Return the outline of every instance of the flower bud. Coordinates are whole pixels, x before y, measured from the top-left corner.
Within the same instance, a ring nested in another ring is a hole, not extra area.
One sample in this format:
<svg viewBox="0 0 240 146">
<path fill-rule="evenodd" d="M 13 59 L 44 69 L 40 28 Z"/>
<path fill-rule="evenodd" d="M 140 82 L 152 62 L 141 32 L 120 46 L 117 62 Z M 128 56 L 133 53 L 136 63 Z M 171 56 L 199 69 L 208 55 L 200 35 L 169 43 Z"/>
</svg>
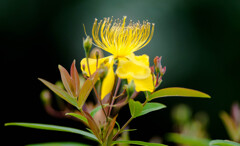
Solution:
<svg viewBox="0 0 240 146">
<path fill-rule="evenodd" d="M 158 66 L 159 62 L 159 59 L 161 59 L 161 57 L 157 56 L 154 58 L 154 65 L 157 66 Z"/>
<path fill-rule="evenodd" d="M 154 66 L 152 66 L 150 67 L 151 73 L 152 74 L 154 74 Z"/>
<path fill-rule="evenodd" d="M 160 64 L 161 58 L 162 57 L 156 56 L 154 59 L 154 64 L 156 73 L 157 75 L 160 71 L 160 66 L 161 62 Z"/>
<path fill-rule="evenodd" d="M 231 114 L 234 121 L 237 126 L 240 126 L 240 108 L 237 102 L 232 105 Z"/>
<path fill-rule="evenodd" d="M 95 55 L 97 60 L 98 58 L 99 60 L 99 51 L 96 51 Z"/>
<path fill-rule="evenodd" d="M 108 72 L 108 68 L 102 63 L 99 68 L 99 76 L 101 80 L 103 80 L 107 74 Z"/>
<path fill-rule="evenodd" d="M 62 82 L 61 81 L 57 81 L 55 84 L 56 86 L 62 89 L 64 89 L 64 86 Z"/>
<path fill-rule="evenodd" d="M 84 63 L 82 66 L 82 70 L 85 71 L 85 67 L 86 67 Z"/>
<path fill-rule="evenodd" d="M 50 91 L 45 89 L 46 90 L 42 90 L 40 94 L 40 97 L 44 105 L 49 105 L 51 102 L 51 95 Z"/>
<path fill-rule="evenodd" d="M 89 55 L 92 45 L 92 38 L 88 36 L 87 37 L 86 39 L 83 39 L 83 46 L 85 51 L 86 57 L 89 57 Z"/>
<path fill-rule="evenodd" d="M 133 79 L 129 84 L 125 86 L 128 97 L 129 99 L 131 97 L 135 90 L 135 85 L 133 81 Z"/>
<path fill-rule="evenodd" d="M 91 52 L 89 57 L 95 59 L 99 58 L 97 59 L 99 59 L 104 57 L 103 52 L 102 50 L 96 47 L 94 48 L 93 48 Z"/>
<path fill-rule="evenodd" d="M 166 66 L 163 67 L 163 69 L 161 65 L 160 67 L 160 73 L 162 77 L 165 73 L 166 71 Z"/>
</svg>

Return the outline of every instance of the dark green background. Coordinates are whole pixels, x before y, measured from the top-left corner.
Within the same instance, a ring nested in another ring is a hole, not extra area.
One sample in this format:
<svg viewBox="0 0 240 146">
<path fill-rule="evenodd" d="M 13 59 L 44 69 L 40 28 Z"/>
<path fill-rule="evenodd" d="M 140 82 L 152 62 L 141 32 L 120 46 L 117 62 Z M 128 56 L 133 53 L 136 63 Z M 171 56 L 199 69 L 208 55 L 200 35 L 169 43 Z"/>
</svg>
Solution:
<svg viewBox="0 0 240 146">
<path fill-rule="evenodd" d="M 162 136 L 172 130 L 169 112 L 172 107 L 179 103 L 186 103 L 195 111 L 204 111 L 208 113 L 210 118 L 210 123 L 208 129 L 212 138 L 227 139 L 227 135 L 219 116 L 219 112 L 223 110 L 229 111 L 232 102 L 239 101 L 240 80 L 239 76 L 240 52 L 240 0 L 124 0 L 120 1 L 112 0 L 35 0 L 0 0 L 0 12 L 1 54 L 1 58 L 3 58 L 2 77 L 2 85 L 1 106 L 3 115 L 0 122 L 11 122 L 15 121 L 24 122 L 35 122 L 48 123 L 83 128 L 83 125 L 69 120 L 55 119 L 46 114 L 41 104 L 39 97 L 40 91 L 45 88 L 36 78 L 40 77 L 54 82 L 60 78 L 57 66 L 59 63 L 69 69 L 72 60 L 76 59 L 78 63 L 84 56 L 84 52 L 82 46 L 82 38 L 85 36 L 83 30 L 83 24 L 85 24 L 88 34 L 91 34 L 91 28 L 95 18 L 101 19 L 104 17 L 122 18 L 122 16 L 127 16 L 127 20 L 139 21 L 146 20 L 155 23 L 155 30 L 153 39 L 146 47 L 135 53 L 140 54 L 145 53 L 149 55 L 151 60 L 157 55 L 163 56 L 162 63 L 167 66 L 167 71 L 161 87 L 171 87 L 176 86 L 196 89 L 207 93 L 212 96 L 212 99 L 179 98 L 175 97 L 156 100 L 165 104 L 169 107 L 168 108 L 135 120 L 130 126 L 139 130 L 131 133 L 131 139 L 148 141 L 153 136 Z M 4 127 L 4 139 L 13 139 L 8 141 L 9 145 L 16 143 L 20 145 L 32 143 L 55 141 L 85 141 L 77 135 L 62 133 L 41 131 L 16 127 Z M 120 123 L 128 118 L 127 115 L 119 118 Z"/>
</svg>

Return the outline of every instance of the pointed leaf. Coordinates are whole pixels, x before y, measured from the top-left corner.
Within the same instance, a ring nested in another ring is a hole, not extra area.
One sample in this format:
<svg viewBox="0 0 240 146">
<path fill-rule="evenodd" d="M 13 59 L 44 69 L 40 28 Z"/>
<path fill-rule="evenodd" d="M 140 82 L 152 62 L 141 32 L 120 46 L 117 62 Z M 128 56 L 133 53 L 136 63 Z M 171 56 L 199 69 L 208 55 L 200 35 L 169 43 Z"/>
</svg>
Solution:
<svg viewBox="0 0 240 146">
<path fill-rule="evenodd" d="M 91 146 L 86 144 L 74 142 L 48 142 L 50 143 L 45 143 L 33 144 L 25 145 L 28 146 Z"/>
<path fill-rule="evenodd" d="M 209 146 L 240 146 L 240 143 L 232 142 L 234 141 L 224 140 L 212 140 L 209 144 Z"/>
<path fill-rule="evenodd" d="M 127 130 L 123 130 L 122 133 L 126 132 L 130 132 L 138 130 L 136 129 L 125 129 Z"/>
<path fill-rule="evenodd" d="M 66 115 L 69 115 L 74 117 L 82 121 L 87 125 L 88 125 L 88 120 L 82 115 L 74 113 L 66 113 Z"/>
<path fill-rule="evenodd" d="M 75 89 L 73 89 L 72 80 L 68 72 L 65 68 L 60 65 L 58 67 L 59 69 L 62 81 L 63 84 L 68 93 L 72 96 L 74 96 L 73 90 Z"/>
<path fill-rule="evenodd" d="M 95 73 L 90 76 L 84 83 L 80 91 L 80 93 L 78 99 L 78 108 L 81 109 L 87 98 L 96 82 L 97 82 L 98 78 L 98 71 L 99 70 L 95 71 Z"/>
<path fill-rule="evenodd" d="M 116 119 L 118 115 L 116 115 L 111 121 L 107 129 L 108 130 L 106 136 L 107 139 L 112 132 L 114 128 L 116 121 Z"/>
<path fill-rule="evenodd" d="M 169 87 L 171 88 L 167 88 L 161 89 L 153 93 L 149 96 L 148 101 L 152 100 L 156 98 L 166 97 L 171 96 L 176 96 L 191 97 L 195 97 L 210 98 L 210 96 L 209 95 L 199 91 L 191 89 L 176 87 Z"/>
<path fill-rule="evenodd" d="M 133 101 L 135 100 L 131 99 L 130 98 L 129 103 L 130 112 L 133 118 L 137 117 L 141 112 L 142 112 L 143 108 L 142 104 L 138 101 Z"/>
<path fill-rule="evenodd" d="M 144 105 L 142 112 L 137 116 L 141 116 L 147 114 L 147 113 L 162 109 L 162 108 L 166 108 L 166 106 L 160 103 L 156 103 L 152 102 L 150 103 L 146 103 L 146 105 Z"/>
<path fill-rule="evenodd" d="M 228 134 L 232 140 L 236 140 L 236 141 L 240 139 L 240 132 L 238 130 L 237 126 L 231 117 L 225 112 L 221 112 L 220 114 L 220 118 L 221 118 L 228 133 Z"/>
<path fill-rule="evenodd" d="M 167 145 L 155 143 L 151 143 L 139 141 L 127 141 L 122 140 L 118 141 L 114 141 L 113 144 L 113 145 L 116 144 L 132 144 L 136 145 L 149 146 L 167 146 Z"/>
<path fill-rule="evenodd" d="M 68 94 L 67 92 L 53 84 L 43 79 L 39 78 L 38 79 L 50 89 L 56 94 L 63 99 L 74 106 L 77 107 L 77 103 L 75 98 Z"/>
<path fill-rule="evenodd" d="M 92 131 L 94 135 L 98 138 L 99 142 L 101 140 L 100 135 L 100 131 L 101 133 L 100 129 L 93 118 L 92 118 L 90 114 L 86 112 L 84 112 L 84 114 L 88 121 L 89 127 Z"/>
<path fill-rule="evenodd" d="M 20 123 L 6 123 L 5 126 L 19 126 L 31 128 L 46 130 L 57 131 L 68 132 L 78 134 L 85 136 L 94 140 L 97 140 L 97 138 L 92 134 L 88 132 L 73 128 L 61 126 L 51 125 L 47 124 L 31 123 L 22 123 L 18 122 Z"/>
<path fill-rule="evenodd" d="M 72 79 L 72 83 L 74 90 L 75 97 L 76 96 L 78 96 L 80 91 L 80 80 L 78 72 L 75 65 L 75 60 L 74 60 L 71 66 L 70 73 Z"/>
</svg>

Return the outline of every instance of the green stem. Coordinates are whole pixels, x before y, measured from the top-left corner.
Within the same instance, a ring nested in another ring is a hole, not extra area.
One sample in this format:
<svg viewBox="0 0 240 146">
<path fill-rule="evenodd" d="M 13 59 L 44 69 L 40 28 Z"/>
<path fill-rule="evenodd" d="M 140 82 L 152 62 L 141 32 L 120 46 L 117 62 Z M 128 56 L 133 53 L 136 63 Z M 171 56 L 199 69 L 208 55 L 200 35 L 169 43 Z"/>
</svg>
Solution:
<svg viewBox="0 0 240 146">
<path fill-rule="evenodd" d="M 96 89 L 94 85 L 93 87 L 95 94 L 97 97 L 99 101 L 103 111 L 106 118 L 106 121 L 108 121 L 107 115 L 105 110 L 104 109 L 101 99 L 98 94 L 97 90 Z M 91 73 L 89 63 L 89 59 L 86 53 L 87 65 L 89 74 L 91 77 Z"/>
<path fill-rule="evenodd" d="M 108 112 L 108 117 L 111 113 L 112 107 L 114 103 L 115 99 L 116 96 L 119 89 L 121 83 L 121 79 L 119 77 L 118 79 L 117 86 L 116 86 L 114 95 L 111 101 L 110 100 L 111 105 L 110 103 L 110 108 Z"/>
<path fill-rule="evenodd" d="M 134 118 L 132 116 L 124 125 L 115 135 L 113 138 L 113 141 L 117 139 L 115 138 L 117 138 L 120 133 L 121 135 L 121 133 L 128 125 Z"/>
<path fill-rule="evenodd" d="M 143 106 L 148 102 L 147 98 L 144 103 L 142 104 Z"/>
</svg>

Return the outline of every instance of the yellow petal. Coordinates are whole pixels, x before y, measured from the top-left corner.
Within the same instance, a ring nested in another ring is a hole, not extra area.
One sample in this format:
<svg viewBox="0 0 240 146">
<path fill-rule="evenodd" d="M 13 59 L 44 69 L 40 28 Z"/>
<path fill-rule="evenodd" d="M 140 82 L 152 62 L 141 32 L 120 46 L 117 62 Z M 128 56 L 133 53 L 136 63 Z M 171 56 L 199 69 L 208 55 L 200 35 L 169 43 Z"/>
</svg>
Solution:
<svg viewBox="0 0 240 146">
<path fill-rule="evenodd" d="M 138 56 L 134 56 L 130 55 L 132 56 L 128 56 L 128 59 L 123 58 L 119 58 L 119 62 L 118 67 L 116 71 L 117 75 L 121 78 L 132 78 L 141 79 L 145 79 L 151 75 L 151 71 L 148 65 L 149 65 L 148 56 L 146 55 Z"/>
<path fill-rule="evenodd" d="M 153 92 L 154 88 L 151 72 L 149 66 L 149 57 L 146 55 L 136 56 L 133 54 L 130 55 L 126 57 L 129 59 L 123 59 L 119 58 L 119 62 L 118 67 L 116 71 L 117 75 L 121 78 L 126 78 L 128 81 L 129 83 L 132 79 L 134 82 L 136 91 L 138 92 L 141 91 L 148 91 Z"/>
<path fill-rule="evenodd" d="M 106 62 L 107 67 L 109 63 L 113 58 L 112 56 L 107 56 L 109 57 L 106 57 L 98 59 L 98 66 L 96 66 L 97 60 L 95 59 L 90 58 L 88 59 L 89 61 L 89 66 L 91 74 L 92 74 L 97 70 L 95 69 L 99 68 L 102 63 Z M 89 73 L 87 65 L 87 60 L 85 57 L 83 60 L 82 58 L 80 65 L 81 63 L 81 70 L 86 72 L 89 77 Z M 83 70 L 83 65 L 85 66 L 85 70 Z"/>
<path fill-rule="evenodd" d="M 152 77 L 152 76 L 151 74 L 148 78 L 144 79 L 139 79 L 133 78 L 134 83 L 135 85 L 135 89 L 137 92 L 144 91 L 148 91 L 152 92 L 154 91 L 154 87 Z"/>
<path fill-rule="evenodd" d="M 108 94 L 112 91 L 114 85 L 115 77 L 114 71 L 113 68 L 113 61 L 112 61 L 109 66 L 108 71 L 108 72 L 102 83 L 101 95 L 101 99 L 102 99 Z"/>
<path fill-rule="evenodd" d="M 130 60 L 135 60 L 139 63 L 143 64 L 147 66 L 149 66 L 149 56 L 145 54 L 144 54 L 140 56 L 136 56 L 132 53 L 131 55 L 127 56 L 129 59 Z"/>
</svg>

